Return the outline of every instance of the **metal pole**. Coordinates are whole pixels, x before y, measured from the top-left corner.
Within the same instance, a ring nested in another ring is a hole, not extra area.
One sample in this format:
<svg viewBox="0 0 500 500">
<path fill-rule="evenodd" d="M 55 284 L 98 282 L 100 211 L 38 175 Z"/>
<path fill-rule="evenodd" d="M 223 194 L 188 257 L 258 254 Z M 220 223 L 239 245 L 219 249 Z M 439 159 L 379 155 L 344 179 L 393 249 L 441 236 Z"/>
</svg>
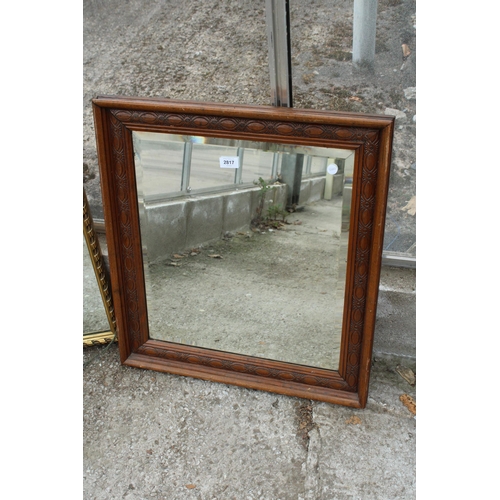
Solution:
<svg viewBox="0 0 500 500">
<path fill-rule="evenodd" d="M 243 166 L 244 148 L 240 147 L 238 148 L 237 149 L 237 155 L 239 159 L 239 167 L 235 170 L 235 174 L 234 183 L 237 184 L 241 184 L 242 182 L 242 170 Z"/>
<path fill-rule="evenodd" d="M 305 171 L 306 175 L 307 175 L 311 173 L 312 157 L 313 156 L 307 155 L 305 165 Z"/>
<path fill-rule="evenodd" d="M 354 0 L 353 13 L 353 64 L 359 69 L 370 71 L 374 71 L 375 55 L 376 29 L 377 9 L 378 0 Z"/>
<path fill-rule="evenodd" d="M 272 105 L 280 107 L 293 107 L 292 90 L 291 52 L 290 33 L 290 17 L 289 0 L 266 0 L 266 23 L 268 36 L 269 62 L 271 89 L 271 97 Z M 288 188 L 287 203 L 288 207 L 297 206 L 300 192 L 304 154 L 294 154 L 283 157 L 281 168 L 282 180 L 286 183 Z"/>
<path fill-rule="evenodd" d="M 269 63 L 271 86 L 271 97 L 272 105 L 284 107 L 293 107 L 292 98 L 292 83 L 291 62 L 289 0 L 266 0 L 265 4 L 266 10 L 266 25 L 268 37 L 268 43 Z"/>
<path fill-rule="evenodd" d="M 280 158 L 280 154 L 278 153 L 273 153 L 272 169 L 272 173 L 271 175 L 272 179 L 277 179 L 278 175 L 279 162 Z"/>
<path fill-rule="evenodd" d="M 182 169 L 181 187 L 181 191 L 188 191 L 190 180 L 191 161 L 192 153 L 192 148 L 193 144 L 190 142 L 186 142 L 184 146 L 183 164 Z"/>
</svg>

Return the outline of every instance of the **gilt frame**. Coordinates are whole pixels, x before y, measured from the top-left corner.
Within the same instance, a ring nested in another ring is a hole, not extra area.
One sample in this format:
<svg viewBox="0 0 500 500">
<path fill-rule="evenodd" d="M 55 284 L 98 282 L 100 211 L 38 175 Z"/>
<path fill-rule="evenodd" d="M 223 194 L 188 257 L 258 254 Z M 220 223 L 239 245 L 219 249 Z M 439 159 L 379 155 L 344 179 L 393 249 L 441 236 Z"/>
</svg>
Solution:
<svg viewBox="0 0 500 500">
<path fill-rule="evenodd" d="M 104 262 L 98 237 L 96 233 L 85 189 L 83 189 L 83 233 L 86 244 L 103 304 L 110 329 L 105 331 L 91 332 L 84 332 L 83 337 L 83 346 L 88 347 L 98 345 L 108 344 L 115 341 L 116 337 L 116 321 L 114 311 L 110 282 L 109 273 Z"/>
<path fill-rule="evenodd" d="M 376 314 L 395 117 L 353 113 L 170 100 L 153 98 L 134 98 L 118 96 L 103 96 L 92 99 L 109 256 L 111 281 L 121 361 L 124 365 L 170 373 L 364 409 L 367 402 Z M 145 131 L 340 148 L 355 150 L 355 159 L 340 362 L 336 371 L 299 365 L 150 339 L 149 334 L 135 175 L 132 131 Z"/>
</svg>

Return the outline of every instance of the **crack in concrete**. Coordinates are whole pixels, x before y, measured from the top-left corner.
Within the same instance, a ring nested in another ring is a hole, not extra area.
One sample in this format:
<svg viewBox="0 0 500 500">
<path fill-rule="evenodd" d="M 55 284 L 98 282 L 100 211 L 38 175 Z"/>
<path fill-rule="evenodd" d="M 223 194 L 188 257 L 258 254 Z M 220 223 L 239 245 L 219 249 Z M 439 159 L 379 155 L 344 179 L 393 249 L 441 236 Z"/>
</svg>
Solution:
<svg viewBox="0 0 500 500">
<path fill-rule="evenodd" d="M 321 436 L 319 427 L 314 421 L 313 402 L 308 399 L 297 406 L 298 426 L 298 435 L 301 439 L 301 443 L 305 449 L 306 455 L 304 466 L 304 500 L 315 500 L 320 498 L 320 482 L 319 459 L 321 451 Z"/>
<path fill-rule="evenodd" d="M 305 494 L 305 500 L 317 500 L 321 498 L 320 493 L 321 493 L 320 488 L 321 479 L 320 474 L 319 461 L 322 445 L 321 440 L 321 436 L 319 428 L 315 423 L 314 426 L 309 432 L 309 438 L 306 461 L 306 472 L 304 484 Z"/>
</svg>

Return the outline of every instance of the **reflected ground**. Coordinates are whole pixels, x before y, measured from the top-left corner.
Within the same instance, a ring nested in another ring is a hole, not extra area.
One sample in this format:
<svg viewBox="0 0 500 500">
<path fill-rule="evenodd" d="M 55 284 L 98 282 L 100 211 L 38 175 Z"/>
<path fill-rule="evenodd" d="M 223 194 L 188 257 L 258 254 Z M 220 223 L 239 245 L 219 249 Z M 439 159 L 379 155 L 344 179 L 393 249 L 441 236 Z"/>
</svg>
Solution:
<svg viewBox="0 0 500 500">
<path fill-rule="evenodd" d="M 345 256 L 339 250 L 342 197 L 336 197 L 331 200 L 323 200 L 305 206 L 303 211 L 290 214 L 285 225 L 279 230 L 252 230 L 230 233 L 222 240 L 177 254 L 164 263 L 145 265 L 150 334 L 152 338 L 265 358 L 330 369 L 338 370 L 345 278 Z"/>
<path fill-rule="evenodd" d="M 104 306 L 102 297 L 100 293 L 97 280 L 85 238 L 83 238 L 83 335 L 86 335 L 99 332 L 109 331 L 110 327 Z"/>
<path fill-rule="evenodd" d="M 334 370 L 338 369 L 344 299 L 345 275 L 354 156 L 352 151 L 312 146 L 246 141 L 222 138 L 197 137 L 134 131 L 133 137 L 150 338 L 251 356 Z M 284 223 L 275 227 L 265 223 L 266 208 L 280 207 L 282 218 L 284 206 L 278 192 L 285 193 L 285 183 L 267 184 L 271 191 L 259 190 L 262 201 L 260 224 L 250 224 L 256 214 L 249 197 L 255 190 L 256 178 L 274 179 L 295 176 L 295 167 L 304 172 L 303 182 L 314 179 L 321 192 L 301 204 L 301 210 L 286 214 Z M 220 168 L 222 158 L 239 158 L 237 169 Z"/>
</svg>

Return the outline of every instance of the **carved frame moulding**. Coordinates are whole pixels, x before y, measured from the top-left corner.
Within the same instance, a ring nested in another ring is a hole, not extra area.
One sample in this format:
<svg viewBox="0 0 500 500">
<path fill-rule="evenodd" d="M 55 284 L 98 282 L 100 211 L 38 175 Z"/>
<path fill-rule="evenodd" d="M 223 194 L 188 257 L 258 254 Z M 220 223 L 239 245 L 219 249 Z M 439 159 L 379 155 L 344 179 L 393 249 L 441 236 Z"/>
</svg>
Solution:
<svg viewBox="0 0 500 500">
<path fill-rule="evenodd" d="M 93 99 L 93 108 L 109 256 L 111 282 L 121 361 L 125 365 L 203 379 L 354 407 L 364 408 L 367 401 L 377 303 L 394 125 L 394 117 L 312 110 L 180 101 L 150 98 L 133 98 L 117 96 L 104 96 Z M 140 131 L 334 148 L 344 148 L 355 152 L 346 272 L 346 281 L 341 339 L 339 370 L 331 370 L 152 339 L 149 331 L 132 135 L 132 131 Z"/>
</svg>

